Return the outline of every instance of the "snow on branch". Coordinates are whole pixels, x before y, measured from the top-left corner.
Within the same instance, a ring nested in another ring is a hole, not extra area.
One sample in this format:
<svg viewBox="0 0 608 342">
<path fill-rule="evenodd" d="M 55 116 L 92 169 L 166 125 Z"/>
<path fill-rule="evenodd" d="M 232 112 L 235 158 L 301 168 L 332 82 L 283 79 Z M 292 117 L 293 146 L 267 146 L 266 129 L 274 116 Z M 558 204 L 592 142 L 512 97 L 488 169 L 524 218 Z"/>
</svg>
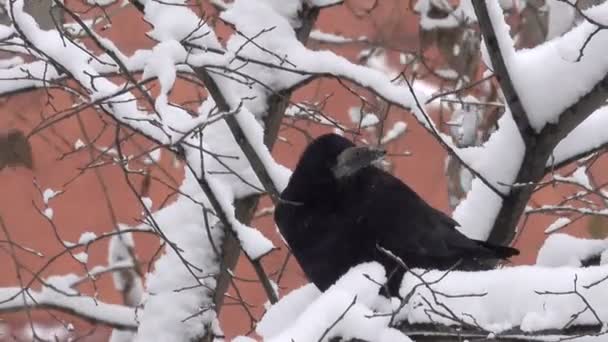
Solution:
<svg viewBox="0 0 608 342">
<path fill-rule="evenodd" d="M 547 168 L 552 169 L 561 167 L 581 158 L 595 151 L 597 151 L 608 146 L 608 134 L 603 130 L 597 128 L 600 127 L 607 127 L 608 123 L 608 107 L 601 107 L 595 111 L 584 121 L 566 136 L 555 148 L 551 157 L 547 163 Z"/>
<path fill-rule="evenodd" d="M 410 300 L 396 318 L 411 324 L 440 324 L 475 329 L 498 336 L 516 328 L 526 334 L 532 335 L 546 331 L 555 331 L 574 326 L 596 326 L 596 333 L 603 333 L 605 322 L 608 322 L 608 308 L 601 304 L 608 293 L 608 268 L 603 266 L 584 268 L 559 267 L 551 268 L 536 266 L 520 266 L 482 272 L 430 271 L 413 270 L 405 276 L 400 294 Z"/>
<path fill-rule="evenodd" d="M 265 341 L 329 341 L 338 336 L 344 340 L 353 339 L 368 341 L 389 342 L 407 342 L 411 341 L 408 337 L 388 326 L 391 320 L 390 315 L 375 315 L 373 308 L 386 304 L 386 299 L 380 298 L 377 294 L 382 283 L 386 280 L 384 269 L 380 264 L 374 262 L 361 264 L 352 268 L 325 292 L 321 294 L 315 286 L 311 284 L 294 291 L 283 298 L 280 302 L 269 309 L 256 329 L 257 333 L 263 337 Z"/>
<path fill-rule="evenodd" d="M 510 191 L 509 187 L 515 180 L 524 156 L 525 147 L 510 111 L 506 111 L 498 121 L 499 129 L 491 135 L 487 142 L 482 146 L 463 148 L 457 150 L 458 154 L 473 168 L 486 177 L 502 190 Z M 475 178 L 472 183 L 471 188 L 466 197 L 454 210 L 453 217 L 462 225 L 458 228 L 469 237 L 484 240 L 488 237 L 503 203 L 503 199 L 483 183 L 479 178 Z"/>
<path fill-rule="evenodd" d="M 527 340 L 558 341 L 584 335 L 603 336 L 608 318 L 608 309 L 601 304 L 608 292 L 608 267 L 601 266 L 585 268 L 561 267 L 521 266 L 481 272 L 439 271 L 412 269 L 404 277 L 400 293 L 404 300 L 389 300 L 377 294 L 384 279 L 382 267 L 374 263 L 356 265 L 323 294 L 312 283 L 291 292 L 270 308 L 257 326 L 256 332 L 267 341 L 311 340 L 328 341 L 338 337 L 342 340 L 367 341 L 410 341 L 406 335 L 418 340 L 438 338 L 457 341 L 463 338 L 491 338 L 510 341 Z"/>
<path fill-rule="evenodd" d="M 173 248 L 165 248 L 163 255 L 156 261 L 154 271 L 147 276 L 146 291 L 143 301 L 144 307 L 140 314 L 140 321 L 136 341 L 187 341 L 203 336 L 216 318 L 213 306 L 213 293 L 215 286 L 214 276 L 219 270 L 216 252 L 224 231 L 216 226 L 217 218 L 208 214 L 207 210 L 201 203 L 208 205 L 203 193 L 191 172 L 186 172 L 185 180 L 179 190 L 183 194 L 174 203 L 152 214 L 153 224 L 163 230 L 167 244 L 172 244 Z"/>
<path fill-rule="evenodd" d="M 501 10 L 497 3 L 489 2 L 487 6 L 497 41 L 508 72 L 500 74 L 503 78 L 508 75 L 525 110 L 530 126 L 539 133 L 547 123 L 557 123 L 562 113 L 584 95 L 588 93 L 608 75 L 608 60 L 605 53 L 605 47 L 608 42 L 608 31 L 589 21 L 585 21 L 562 36 L 548 41 L 532 49 L 515 51 Z M 605 18 L 608 13 L 608 5 L 602 4 L 585 11 L 587 16 L 601 23 L 601 18 Z M 563 84 L 568 86 L 556 87 L 548 85 Z M 511 97 L 505 93 L 510 105 Z M 501 82 L 505 92 L 505 83 Z"/>
<path fill-rule="evenodd" d="M 25 290 L 19 287 L 13 288 L 0 288 L 0 312 L 9 312 L 21 310 L 27 307 L 34 309 L 52 309 L 68 313 L 84 319 L 94 324 L 103 324 L 118 328 L 132 330 L 137 329 L 136 309 L 116 304 L 104 303 L 92 297 L 81 295 L 70 289 L 60 289 L 63 291 L 58 291 L 52 287 L 43 286 L 40 291 L 30 290 Z M 56 288 L 57 284 L 52 282 L 52 278 L 47 280 Z M 59 278 L 55 276 L 55 281 Z M 5 299 L 13 298 L 9 300 Z"/>
<path fill-rule="evenodd" d="M 579 238 L 566 234 L 556 233 L 550 235 L 543 244 L 538 253 L 536 261 L 537 265 L 551 267 L 567 266 L 576 267 L 580 267 L 585 263 L 592 259 L 598 259 L 600 264 L 604 264 L 608 247 L 608 240 Z"/>
</svg>

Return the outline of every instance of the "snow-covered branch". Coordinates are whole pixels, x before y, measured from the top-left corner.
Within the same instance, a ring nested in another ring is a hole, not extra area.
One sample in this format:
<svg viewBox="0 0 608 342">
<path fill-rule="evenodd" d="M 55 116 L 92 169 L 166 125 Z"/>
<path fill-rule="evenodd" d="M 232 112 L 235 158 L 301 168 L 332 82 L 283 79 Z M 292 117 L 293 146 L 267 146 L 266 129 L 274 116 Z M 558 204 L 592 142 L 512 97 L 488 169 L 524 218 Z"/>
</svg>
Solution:
<svg viewBox="0 0 608 342">
<path fill-rule="evenodd" d="M 19 287 L 15 288 L 4 288 L 0 289 L 0 312 L 12 312 L 22 310 L 26 308 L 35 309 L 51 309 L 60 311 L 74 315 L 95 324 L 99 324 L 108 325 L 112 327 L 130 330 L 136 330 L 138 325 L 135 308 L 114 304 L 104 303 L 95 298 L 74 293 L 70 288 L 65 291 L 70 291 L 70 295 L 59 292 L 52 288 L 44 287 L 40 291 L 30 290 L 26 290 L 24 295 L 15 295 L 24 290 Z M 52 282 L 49 278 L 50 283 L 57 287 L 57 284 Z M 7 298 L 13 298 L 12 300 L 4 301 Z"/>
</svg>

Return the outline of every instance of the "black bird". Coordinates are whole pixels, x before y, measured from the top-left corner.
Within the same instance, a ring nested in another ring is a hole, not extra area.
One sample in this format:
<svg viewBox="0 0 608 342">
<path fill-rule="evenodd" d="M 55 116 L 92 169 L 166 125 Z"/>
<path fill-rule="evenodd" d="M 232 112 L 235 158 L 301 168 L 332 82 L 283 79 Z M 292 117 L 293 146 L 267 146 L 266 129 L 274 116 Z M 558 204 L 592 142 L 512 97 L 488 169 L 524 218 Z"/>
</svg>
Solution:
<svg viewBox="0 0 608 342">
<path fill-rule="evenodd" d="M 303 153 L 276 208 L 274 216 L 279 229 L 306 275 L 323 292 L 353 266 L 366 261 L 378 261 L 385 267 L 389 278 L 384 294 L 396 296 L 405 270 L 395 260 L 394 256 L 399 257 L 409 268 L 444 269 L 481 269 L 484 259 L 505 259 L 520 252 L 516 249 L 470 239 L 457 230 L 458 223 L 443 213 L 430 206 L 410 188 L 397 178 L 373 165 L 386 154 L 381 150 L 362 146 L 358 147 L 347 139 L 336 134 L 327 134 L 315 139 Z"/>
</svg>

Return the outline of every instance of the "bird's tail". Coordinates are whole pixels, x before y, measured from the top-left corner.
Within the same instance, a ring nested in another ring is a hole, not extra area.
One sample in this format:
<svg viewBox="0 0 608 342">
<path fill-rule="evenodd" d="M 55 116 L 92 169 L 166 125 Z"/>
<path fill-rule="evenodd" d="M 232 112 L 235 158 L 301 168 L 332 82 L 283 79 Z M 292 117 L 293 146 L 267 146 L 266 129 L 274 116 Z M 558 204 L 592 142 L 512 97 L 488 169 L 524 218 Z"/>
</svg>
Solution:
<svg viewBox="0 0 608 342">
<path fill-rule="evenodd" d="M 484 241 L 475 240 L 478 244 L 492 251 L 497 258 L 503 259 L 507 259 L 513 256 L 518 255 L 521 253 L 518 249 L 506 246 L 495 245 L 491 243 Z"/>
</svg>

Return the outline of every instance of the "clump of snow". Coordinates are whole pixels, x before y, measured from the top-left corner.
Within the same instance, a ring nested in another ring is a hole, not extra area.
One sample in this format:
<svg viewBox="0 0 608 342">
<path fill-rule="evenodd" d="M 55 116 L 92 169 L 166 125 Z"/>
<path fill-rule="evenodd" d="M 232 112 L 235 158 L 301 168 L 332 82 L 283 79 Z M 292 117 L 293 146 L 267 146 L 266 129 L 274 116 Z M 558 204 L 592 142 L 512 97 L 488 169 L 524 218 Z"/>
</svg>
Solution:
<svg viewBox="0 0 608 342">
<path fill-rule="evenodd" d="M 580 267 L 583 261 L 594 256 L 598 256 L 608 249 L 608 240 L 590 239 L 579 238 L 566 234 L 557 233 L 549 236 L 545 241 L 543 245 L 540 249 L 536 261 L 537 265 L 552 267 L 567 266 Z"/>
<path fill-rule="evenodd" d="M 85 232 L 83 233 L 82 233 L 78 241 L 78 243 L 84 245 L 89 243 L 97 238 L 96 234 L 93 232 Z"/>
<path fill-rule="evenodd" d="M 43 201 L 45 205 L 48 205 L 49 201 L 56 196 L 62 193 L 64 191 L 55 191 L 52 189 L 48 188 L 44 190 L 43 195 Z"/>
<path fill-rule="evenodd" d="M 571 223 L 572 221 L 570 218 L 566 217 L 561 217 L 557 219 L 545 229 L 545 233 L 548 234 L 555 232 L 565 227 Z"/>
<path fill-rule="evenodd" d="M 328 43 L 341 43 L 358 42 L 363 42 L 367 40 L 368 37 L 362 36 L 355 38 L 350 38 L 343 36 L 335 34 L 324 32 L 316 29 L 311 31 L 310 38 L 321 42 Z"/>
<path fill-rule="evenodd" d="M 81 263 L 86 264 L 88 260 L 88 254 L 85 252 L 80 252 L 76 254 L 74 254 L 74 258 Z"/>
<path fill-rule="evenodd" d="M 371 113 L 364 113 L 360 107 L 351 107 L 348 112 L 348 114 L 352 122 L 361 128 L 364 128 L 376 125 L 380 122 L 379 118 L 375 114 Z"/>
<path fill-rule="evenodd" d="M 45 210 L 43 212 L 44 216 L 51 220 L 53 219 L 53 215 L 54 213 L 52 208 L 48 207 L 49 208 L 45 208 Z"/>
<path fill-rule="evenodd" d="M 188 42 L 200 47 L 221 48 L 214 31 L 198 16 L 187 6 L 184 0 L 169 0 L 164 2 L 150 1 L 146 1 L 145 6 L 145 18 L 153 27 L 152 31 L 148 32 L 151 37 L 159 41 L 166 41 L 173 40 L 179 42 L 188 37 Z"/>
<path fill-rule="evenodd" d="M 231 192 L 225 184 L 217 181 L 210 177 L 209 176 L 208 182 L 214 193 L 218 196 L 218 200 L 222 206 L 240 242 L 243 251 L 252 259 L 257 259 L 268 253 L 274 249 L 274 244 L 259 231 L 240 222 L 235 216 L 233 203 L 234 199 L 231 195 Z"/>
<path fill-rule="evenodd" d="M 398 121 L 393 124 L 393 125 L 386 133 L 382 138 L 381 140 L 381 144 L 386 144 L 402 135 L 406 131 L 407 127 L 407 123 L 403 121 Z"/>
<path fill-rule="evenodd" d="M 85 145 L 82 141 L 81 139 L 77 139 L 75 143 L 74 144 L 74 149 L 77 150 L 78 150 L 84 147 Z"/>
<path fill-rule="evenodd" d="M 107 6 L 117 1 L 115 0 L 86 0 L 88 4 L 92 5 L 103 6 Z"/>
<path fill-rule="evenodd" d="M 148 153 L 148 155 L 146 159 L 144 159 L 144 163 L 148 164 L 152 164 L 157 163 L 159 162 L 161 158 L 161 154 L 162 150 L 161 148 L 156 148 Z"/>
</svg>

